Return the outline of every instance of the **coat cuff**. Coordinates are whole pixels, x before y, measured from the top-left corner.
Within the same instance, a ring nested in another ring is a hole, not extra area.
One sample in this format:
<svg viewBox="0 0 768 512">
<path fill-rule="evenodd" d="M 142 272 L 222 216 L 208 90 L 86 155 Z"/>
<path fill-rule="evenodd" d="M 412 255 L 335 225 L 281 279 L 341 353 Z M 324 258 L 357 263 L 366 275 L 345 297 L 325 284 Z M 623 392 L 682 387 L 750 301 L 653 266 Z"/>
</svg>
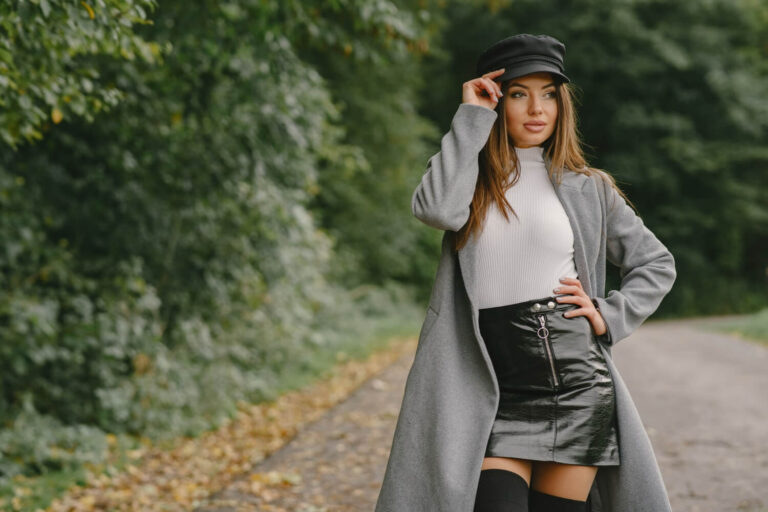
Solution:
<svg viewBox="0 0 768 512">
<path fill-rule="evenodd" d="M 461 132 L 463 139 L 469 142 L 468 150 L 476 156 L 487 142 L 491 130 L 498 114 L 495 110 L 482 106 L 469 103 L 460 103 L 455 113 L 451 123 L 453 129 Z"/>
<path fill-rule="evenodd" d="M 596 335 L 597 340 L 605 344 L 609 345 L 613 345 L 613 338 L 611 334 L 611 330 L 609 322 L 606 316 L 603 312 L 605 303 L 604 299 L 597 297 L 592 297 L 591 301 L 596 309 L 600 314 L 603 319 L 606 326 L 606 332 L 600 335 Z"/>
</svg>

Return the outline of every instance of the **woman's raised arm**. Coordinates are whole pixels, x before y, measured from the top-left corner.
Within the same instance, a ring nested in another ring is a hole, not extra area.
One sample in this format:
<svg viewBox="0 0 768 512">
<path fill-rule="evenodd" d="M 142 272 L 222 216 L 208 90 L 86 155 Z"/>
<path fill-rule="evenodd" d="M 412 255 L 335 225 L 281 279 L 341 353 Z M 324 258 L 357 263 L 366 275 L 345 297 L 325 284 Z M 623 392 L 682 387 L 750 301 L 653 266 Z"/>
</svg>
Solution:
<svg viewBox="0 0 768 512">
<path fill-rule="evenodd" d="M 412 212 L 420 221 L 436 229 L 459 231 L 469 218 L 470 206 L 476 186 L 479 168 L 478 163 L 478 154 L 485 144 L 497 115 L 495 111 L 485 107 L 469 103 L 461 103 L 453 118 L 449 132 L 442 137 L 441 150 L 428 160 L 426 171 L 412 196 Z"/>
<path fill-rule="evenodd" d="M 494 122 L 498 115 L 494 109 L 502 93 L 499 84 L 493 80 L 504 72 L 504 67 L 490 72 L 462 84 L 462 101 L 452 120 L 450 130 L 442 137 L 441 150 L 430 158 L 427 164 L 427 170 L 412 196 L 412 212 L 420 220 L 429 226 L 439 229 L 456 231 L 460 230 L 469 218 L 470 206 L 475 190 L 479 168 L 478 163 L 478 155 L 487 140 Z"/>
</svg>

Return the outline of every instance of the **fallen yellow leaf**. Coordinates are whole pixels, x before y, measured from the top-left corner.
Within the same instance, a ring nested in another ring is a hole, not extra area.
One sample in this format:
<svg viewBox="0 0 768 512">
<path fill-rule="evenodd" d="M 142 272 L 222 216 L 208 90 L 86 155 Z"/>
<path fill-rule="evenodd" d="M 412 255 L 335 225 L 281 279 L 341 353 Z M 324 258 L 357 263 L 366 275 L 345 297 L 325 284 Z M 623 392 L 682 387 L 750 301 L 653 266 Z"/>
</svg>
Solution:
<svg viewBox="0 0 768 512">
<path fill-rule="evenodd" d="M 95 15 L 94 11 L 93 10 L 86 2 L 82 1 L 81 0 L 81 5 L 86 9 L 89 15 L 90 19 L 94 19 Z"/>
</svg>

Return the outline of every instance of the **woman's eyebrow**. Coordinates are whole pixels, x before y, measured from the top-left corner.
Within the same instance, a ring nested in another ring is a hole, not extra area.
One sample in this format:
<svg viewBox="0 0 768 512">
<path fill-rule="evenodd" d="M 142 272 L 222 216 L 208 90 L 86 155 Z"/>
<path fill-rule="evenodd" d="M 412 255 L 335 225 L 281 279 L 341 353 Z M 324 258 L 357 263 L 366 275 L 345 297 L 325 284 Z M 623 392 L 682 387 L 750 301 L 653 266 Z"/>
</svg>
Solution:
<svg viewBox="0 0 768 512">
<path fill-rule="evenodd" d="M 517 86 L 521 87 L 525 89 L 529 89 L 530 88 L 518 82 L 512 82 L 509 87 Z M 552 83 L 547 84 L 542 87 L 542 89 L 555 85 L 555 82 L 550 82 Z"/>
</svg>

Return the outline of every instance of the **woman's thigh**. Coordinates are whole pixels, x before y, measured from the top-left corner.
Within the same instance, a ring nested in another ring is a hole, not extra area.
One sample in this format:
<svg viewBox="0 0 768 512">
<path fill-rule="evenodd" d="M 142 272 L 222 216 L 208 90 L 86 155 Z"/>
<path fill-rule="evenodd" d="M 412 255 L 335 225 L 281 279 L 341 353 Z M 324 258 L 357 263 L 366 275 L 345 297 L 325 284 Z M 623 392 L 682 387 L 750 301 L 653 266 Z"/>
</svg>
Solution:
<svg viewBox="0 0 768 512">
<path fill-rule="evenodd" d="M 586 501 L 591 487 L 599 467 L 565 464 L 551 462 L 533 461 L 531 477 L 529 484 L 531 488 L 539 492 L 573 500 Z"/>
<path fill-rule="evenodd" d="M 532 462 L 528 460 L 504 457 L 485 457 L 481 466 L 481 470 L 488 469 L 502 469 L 513 472 L 523 477 L 527 484 L 530 486 L 532 467 Z"/>
</svg>

